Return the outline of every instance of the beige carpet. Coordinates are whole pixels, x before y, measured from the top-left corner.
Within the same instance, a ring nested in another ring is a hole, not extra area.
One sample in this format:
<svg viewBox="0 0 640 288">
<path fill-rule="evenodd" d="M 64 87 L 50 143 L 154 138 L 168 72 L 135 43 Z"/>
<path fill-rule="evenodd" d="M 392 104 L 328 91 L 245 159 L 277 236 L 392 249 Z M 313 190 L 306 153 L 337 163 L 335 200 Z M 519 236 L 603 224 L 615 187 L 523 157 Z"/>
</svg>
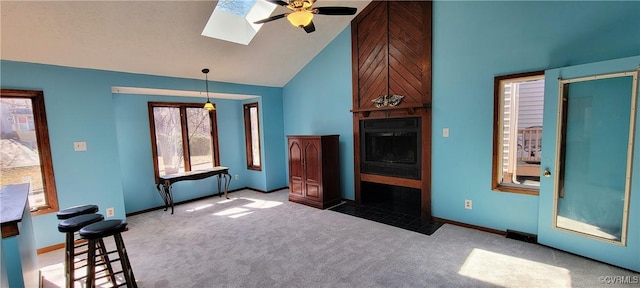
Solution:
<svg viewBox="0 0 640 288">
<path fill-rule="evenodd" d="M 320 210 L 287 201 L 287 190 L 266 194 L 245 190 L 230 194 L 230 201 L 216 197 L 176 206 L 175 215 L 159 210 L 127 218 L 130 230 L 123 235 L 139 287 L 546 287 L 637 287 L 637 285 L 603 283 L 611 276 L 640 277 L 640 274 L 539 245 L 527 243 L 480 231 L 445 224 L 431 236 L 421 234 L 327 210 Z M 61 263 L 63 258 L 62 249 L 39 256 L 45 287 L 62 287 L 64 282 Z"/>
</svg>

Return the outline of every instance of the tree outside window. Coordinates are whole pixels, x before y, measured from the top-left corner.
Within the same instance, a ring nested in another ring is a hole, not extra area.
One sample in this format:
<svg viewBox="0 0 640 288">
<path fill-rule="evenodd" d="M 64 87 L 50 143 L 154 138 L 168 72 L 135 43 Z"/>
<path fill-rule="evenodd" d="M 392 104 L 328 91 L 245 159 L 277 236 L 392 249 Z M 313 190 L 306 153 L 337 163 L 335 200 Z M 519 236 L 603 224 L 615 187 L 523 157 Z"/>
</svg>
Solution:
<svg viewBox="0 0 640 288">
<path fill-rule="evenodd" d="M 258 102 L 254 103 L 243 104 L 244 110 L 245 140 L 247 165 L 247 169 L 260 171 L 261 169 L 260 135 L 259 131 Z"/>
<path fill-rule="evenodd" d="M 0 185 L 29 183 L 29 205 L 36 215 L 59 211 L 52 161 L 44 101 L 44 95 L 42 91 L 2 89 L 0 95 L 0 146 L 1 150 L 0 161 Z"/>
<path fill-rule="evenodd" d="M 152 146 L 156 180 L 160 176 L 182 172 L 207 169 L 219 166 L 216 117 L 215 110 L 209 111 L 202 108 L 200 104 L 188 103 L 171 103 L 149 102 L 150 125 L 152 140 Z"/>
</svg>

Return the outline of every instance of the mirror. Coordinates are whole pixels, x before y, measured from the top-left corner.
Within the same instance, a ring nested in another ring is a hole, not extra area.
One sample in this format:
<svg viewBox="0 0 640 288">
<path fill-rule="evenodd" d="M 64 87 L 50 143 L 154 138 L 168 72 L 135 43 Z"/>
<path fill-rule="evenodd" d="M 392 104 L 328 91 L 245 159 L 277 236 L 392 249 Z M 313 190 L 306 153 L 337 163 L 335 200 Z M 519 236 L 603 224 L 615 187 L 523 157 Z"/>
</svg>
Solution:
<svg viewBox="0 0 640 288">
<path fill-rule="evenodd" d="M 637 71 L 560 80 L 557 148 L 554 225 L 558 229 L 619 244 L 626 245 L 626 236 L 635 124 L 637 89 Z"/>
</svg>

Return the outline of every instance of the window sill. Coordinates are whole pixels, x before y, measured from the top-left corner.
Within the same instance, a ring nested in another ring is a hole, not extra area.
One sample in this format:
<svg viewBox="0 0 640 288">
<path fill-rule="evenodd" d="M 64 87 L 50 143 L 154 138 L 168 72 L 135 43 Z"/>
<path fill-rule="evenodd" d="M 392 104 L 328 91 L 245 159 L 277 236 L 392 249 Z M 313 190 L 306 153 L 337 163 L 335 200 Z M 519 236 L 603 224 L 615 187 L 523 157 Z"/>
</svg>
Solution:
<svg viewBox="0 0 640 288">
<path fill-rule="evenodd" d="M 50 207 L 42 207 L 35 210 L 31 211 L 31 215 L 34 216 L 44 215 L 46 214 L 58 212 L 58 209 L 57 209 Z"/>
<path fill-rule="evenodd" d="M 503 192 L 521 194 L 536 196 L 540 195 L 539 194 L 539 189 L 538 187 L 534 188 L 530 188 L 518 186 L 512 186 L 500 185 L 498 186 L 494 186 L 492 190 L 496 192 Z"/>
</svg>

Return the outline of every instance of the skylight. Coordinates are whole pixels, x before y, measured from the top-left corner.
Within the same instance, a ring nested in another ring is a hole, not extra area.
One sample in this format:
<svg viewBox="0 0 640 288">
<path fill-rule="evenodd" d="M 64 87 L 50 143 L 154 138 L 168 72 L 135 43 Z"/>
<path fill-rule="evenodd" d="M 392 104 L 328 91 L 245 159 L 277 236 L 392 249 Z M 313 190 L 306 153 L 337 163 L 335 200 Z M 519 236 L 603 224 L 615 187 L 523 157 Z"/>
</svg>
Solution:
<svg viewBox="0 0 640 288">
<path fill-rule="evenodd" d="M 219 0 L 201 35 L 214 38 L 245 45 L 248 45 L 253 38 L 264 24 L 253 24 L 253 22 L 269 17 L 277 6 L 263 0 Z"/>
<path fill-rule="evenodd" d="M 246 17 L 249 12 L 254 5 L 256 1 L 254 0 L 220 0 L 216 6 L 216 8 L 229 13 L 235 14 L 241 17 Z"/>
</svg>

